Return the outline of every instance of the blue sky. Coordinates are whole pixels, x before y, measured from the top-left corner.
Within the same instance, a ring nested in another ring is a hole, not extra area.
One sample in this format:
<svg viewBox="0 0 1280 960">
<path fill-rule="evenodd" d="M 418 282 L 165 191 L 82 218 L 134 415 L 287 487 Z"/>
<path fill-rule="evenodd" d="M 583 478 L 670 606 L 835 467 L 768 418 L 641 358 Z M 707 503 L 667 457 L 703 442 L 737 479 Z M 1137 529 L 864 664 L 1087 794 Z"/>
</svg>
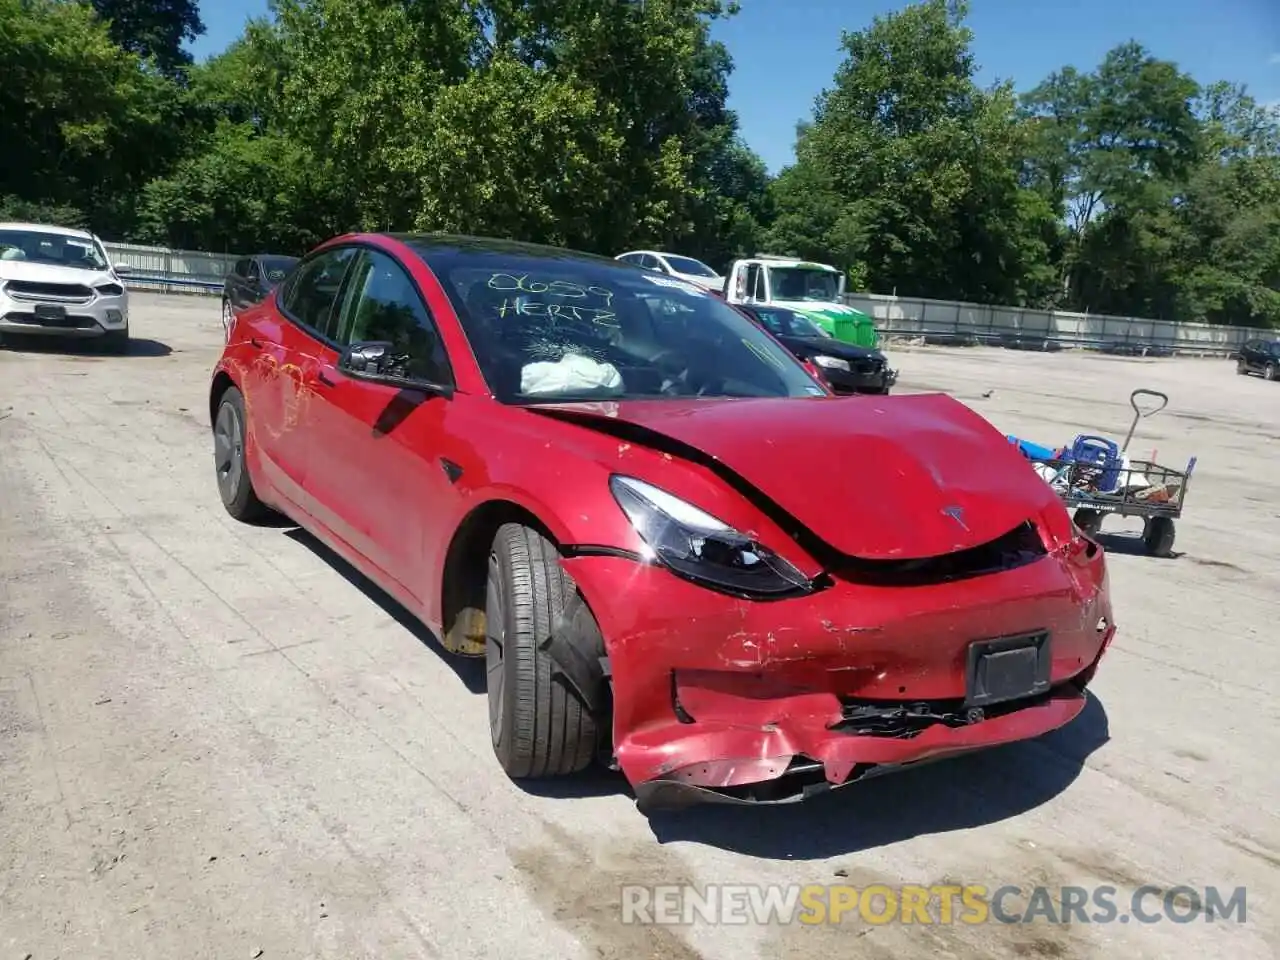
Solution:
<svg viewBox="0 0 1280 960">
<path fill-rule="evenodd" d="M 1223 79 L 1246 84 L 1257 99 L 1280 104 L 1280 3 L 1275 0 L 972 0 L 968 24 L 975 34 L 974 49 L 984 83 L 1008 79 L 1024 90 L 1064 64 L 1091 70 L 1114 45 L 1135 38 L 1158 56 L 1176 61 L 1202 83 Z M 727 45 L 736 63 L 730 82 L 730 105 L 739 114 L 743 137 L 775 173 L 792 158 L 795 123 L 810 115 L 814 99 L 830 82 L 840 61 L 840 30 L 859 30 L 875 17 L 906 5 L 878 0 L 740 0 L 741 13 L 715 27 L 715 36 Z M 221 51 L 238 36 L 248 18 L 265 14 L 267 0 L 203 0 L 200 11 L 208 32 L 191 47 L 198 60 Z"/>
</svg>

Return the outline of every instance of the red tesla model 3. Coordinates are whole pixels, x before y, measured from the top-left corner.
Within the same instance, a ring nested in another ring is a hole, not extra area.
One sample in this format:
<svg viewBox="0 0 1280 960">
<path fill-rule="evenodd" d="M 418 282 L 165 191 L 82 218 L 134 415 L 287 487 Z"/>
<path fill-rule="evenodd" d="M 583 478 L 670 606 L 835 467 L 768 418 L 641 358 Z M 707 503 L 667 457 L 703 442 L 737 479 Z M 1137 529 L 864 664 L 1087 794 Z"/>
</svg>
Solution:
<svg viewBox="0 0 1280 960">
<path fill-rule="evenodd" d="M 1052 491 L 992 424 L 948 396 L 833 397 L 769 333 L 700 288 L 610 259 L 540 246 L 467 237 L 355 234 L 332 239 L 308 254 L 264 301 L 236 315 L 209 392 L 218 491 L 229 514 L 245 522 L 282 513 L 343 556 L 422 620 L 454 655 L 486 657 L 491 741 L 502 767 L 515 779 L 571 774 L 599 759 L 621 769 L 644 806 L 686 801 L 781 802 L 913 762 L 1037 736 L 1071 721 L 1114 633 L 1103 550 L 1077 530 Z"/>
</svg>

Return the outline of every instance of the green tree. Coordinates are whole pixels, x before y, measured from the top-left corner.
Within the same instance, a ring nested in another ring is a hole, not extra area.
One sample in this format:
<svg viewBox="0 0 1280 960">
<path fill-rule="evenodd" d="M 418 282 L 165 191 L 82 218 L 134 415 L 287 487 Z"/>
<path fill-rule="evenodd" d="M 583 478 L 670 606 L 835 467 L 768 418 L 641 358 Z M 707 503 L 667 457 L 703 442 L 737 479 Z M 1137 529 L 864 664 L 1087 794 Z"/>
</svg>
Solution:
<svg viewBox="0 0 1280 960">
<path fill-rule="evenodd" d="M 770 232 L 770 244 L 802 255 L 830 259 L 864 277 L 872 289 L 991 302 L 1037 302 L 1051 293 L 1046 237 L 1052 237 L 1052 209 L 1019 181 L 1029 131 L 1016 122 L 1013 96 L 1007 84 L 984 90 L 976 85 L 966 4 L 927 0 L 874 20 L 866 30 L 842 35 L 846 58 L 836 73 L 834 85 L 819 96 L 812 123 L 799 135 L 796 164 L 780 176 L 774 190 L 778 217 Z"/>
<path fill-rule="evenodd" d="M 0 62 L 5 66 L 5 81 L 0 86 L 0 127 L 6 131 L 5 163 L 0 166 L 0 195 L 9 195 L 27 203 L 80 211 L 80 219 L 105 232 L 125 232 L 131 219 L 130 199 L 147 179 L 164 169 L 181 134 L 184 110 L 181 94 L 172 84 L 144 68 L 137 57 L 117 47 L 90 7 L 55 0 L 0 0 Z"/>
<path fill-rule="evenodd" d="M 162 72 L 172 75 L 191 63 L 191 55 L 181 46 L 185 41 L 193 40 L 205 33 L 205 27 L 200 17 L 196 0 L 89 0 L 93 8 L 106 23 L 112 40 L 124 50 L 152 60 Z"/>
<path fill-rule="evenodd" d="M 1061 282 L 1070 306 L 1102 312 L 1154 311 L 1168 316 L 1171 306 L 1166 278 L 1162 278 L 1142 235 L 1143 224 L 1168 204 L 1198 158 L 1200 127 L 1190 105 L 1199 92 L 1198 85 L 1172 63 L 1151 57 L 1139 44 L 1130 41 L 1111 50 L 1097 69 L 1084 75 L 1069 67 L 1055 73 L 1024 97 L 1021 108 L 1036 137 L 1025 167 L 1030 179 L 1062 220 L 1067 234 L 1060 262 Z"/>
</svg>

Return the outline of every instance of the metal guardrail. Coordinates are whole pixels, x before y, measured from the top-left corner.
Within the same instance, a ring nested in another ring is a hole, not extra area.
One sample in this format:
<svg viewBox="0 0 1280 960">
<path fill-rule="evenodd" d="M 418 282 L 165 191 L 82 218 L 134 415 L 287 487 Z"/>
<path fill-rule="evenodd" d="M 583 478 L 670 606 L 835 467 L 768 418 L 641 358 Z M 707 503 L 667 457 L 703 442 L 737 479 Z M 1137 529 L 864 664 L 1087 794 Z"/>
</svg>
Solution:
<svg viewBox="0 0 1280 960">
<path fill-rule="evenodd" d="M 144 292 L 171 293 L 206 295 L 217 295 L 223 290 L 224 280 L 203 279 L 186 276 L 179 277 L 151 276 L 143 274 L 130 273 L 121 278 L 131 291 Z"/>
</svg>

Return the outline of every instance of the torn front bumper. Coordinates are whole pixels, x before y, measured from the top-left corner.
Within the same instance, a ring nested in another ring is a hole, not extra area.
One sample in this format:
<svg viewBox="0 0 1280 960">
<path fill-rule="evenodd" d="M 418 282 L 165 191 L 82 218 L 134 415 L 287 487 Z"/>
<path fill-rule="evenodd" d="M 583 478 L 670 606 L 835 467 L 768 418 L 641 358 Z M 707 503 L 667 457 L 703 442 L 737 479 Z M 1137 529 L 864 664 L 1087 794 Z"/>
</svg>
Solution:
<svg viewBox="0 0 1280 960">
<path fill-rule="evenodd" d="M 1114 633 L 1101 550 L 1091 556 L 1052 554 L 1019 569 L 933 586 L 871 586 L 843 581 L 813 595 L 769 603 L 732 599 L 677 578 L 663 568 L 614 557 L 578 557 L 564 561 L 596 615 L 605 638 L 612 681 L 613 755 L 644 806 L 708 800 L 751 803 L 792 801 L 907 765 L 1038 736 L 1071 722 L 1085 706 L 1084 689 Z M 1001 703 L 976 712 L 967 705 L 969 649 L 973 642 L 1036 632 L 1049 633 L 1047 690 L 1032 699 Z"/>
</svg>

